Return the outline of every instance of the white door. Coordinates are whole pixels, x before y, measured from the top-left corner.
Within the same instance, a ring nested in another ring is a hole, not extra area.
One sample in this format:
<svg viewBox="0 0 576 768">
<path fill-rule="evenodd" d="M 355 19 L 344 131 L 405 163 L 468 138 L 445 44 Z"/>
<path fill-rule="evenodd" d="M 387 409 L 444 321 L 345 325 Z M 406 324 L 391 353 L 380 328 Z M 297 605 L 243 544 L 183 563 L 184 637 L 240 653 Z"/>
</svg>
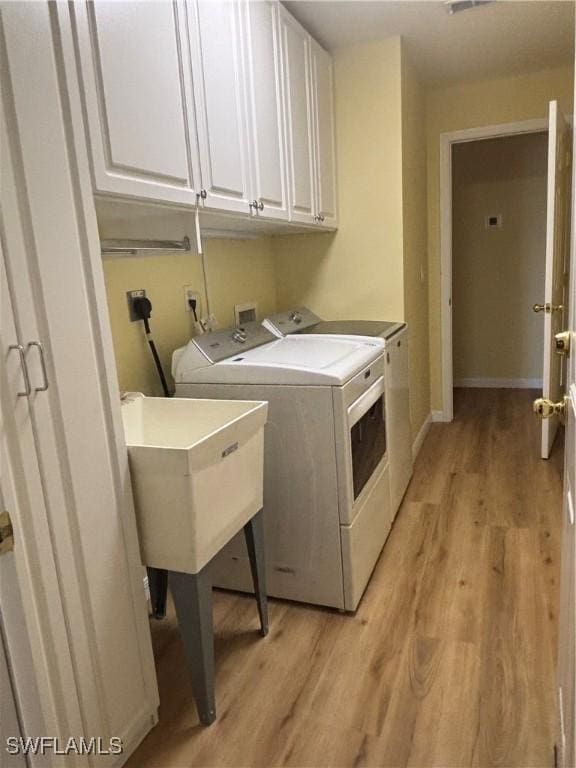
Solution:
<svg viewBox="0 0 576 768">
<path fill-rule="evenodd" d="M 291 221 L 310 224 L 314 223 L 314 198 L 313 159 L 314 151 L 311 94 L 310 36 L 284 8 L 279 7 L 285 109 L 287 157 L 288 165 L 288 192 Z"/>
<path fill-rule="evenodd" d="M 564 276 L 566 271 L 570 226 L 570 171 L 571 163 L 570 132 L 567 122 L 560 111 L 556 101 L 552 101 L 549 105 L 548 173 L 546 253 L 546 263 L 544 297 L 544 351 L 543 374 L 543 397 L 555 402 L 561 399 L 564 388 L 562 381 L 562 360 L 555 352 L 555 335 L 561 331 L 565 322 L 565 313 L 563 309 L 565 288 Z M 552 447 L 558 428 L 558 416 L 543 420 L 542 433 L 541 456 L 545 459 L 549 458 Z"/>
<path fill-rule="evenodd" d="M 79 42 L 78 49 L 81 66 L 81 87 L 84 93 L 93 177 L 96 191 L 169 202 L 196 203 L 198 175 L 189 54 L 184 27 L 183 6 L 177 2 L 111 2 L 107 0 L 71 4 L 76 23 Z"/>
<path fill-rule="evenodd" d="M 253 213 L 267 218 L 288 219 L 287 192 L 285 174 L 281 72 L 279 46 L 278 5 L 272 0 L 250 0 L 245 4 L 246 22 L 245 26 L 247 63 L 249 78 L 249 116 L 252 152 L 252 197 L 258 204 L 258 209 L 253 208 Z"/>
<path fill-rule="evenodd" d="M 197 127 L 204 205 L 212 208 L 247 213 L 251 210 L 249 192 L 249 158 L 246 93 L 241 32 L 241 4 L 232 0 L 190 0 L 186 5 L 191 52 Z"/>
<path fill-rule="evenodd" d="M 1 469 L 0 511 L 9 513 L 13 530 L 14 548 L 0 555 L 0 651 L 5 651 L 10 661 L 10 682 L 18 693 L 20 722 L 26 735 L 50 734 L 63 737 L 81 727 L 79 703 L 76 696 L 73 671 L 59 591 L 58 579 L 51 546 L 51 538 L 34 439 L 33 426 L 27 393 L 31 388 L 27 367 L 18 347 L 21 341 L 16 327 L 2 247 L 0 239 L 0 465 Z M 10 692 L 1 685 L 0 726 L 2 734 L 15 723 L 7 724 L 3 716 L 10 705 Z M 57 699 L 66 690 L 66 699 Z M 0 741 L 0 751 L 4 752 L 4 743 Z"/>
<path fill-rule="evenodd" d="M 576 711 L 575 700 L 576 668 L 576 528 L 575 524 L 576 492 L 576 226 L 576 201 L 572 195 L 572 223 L 570 255 L 570 285 L 567 295 L 566 327 L 562 329 L 570 331 L 570 350 L 565 371 L 565 412 L 566 418 L 565 437 L 564 488 L 561 581 L 559 645 L 558 652 L 558 733 L 556 743 L 558 765 L 562 768 L 572 768 L 576 763 Z M 573 193 L 576 188 L 573 175 Z"/>
<path fill-rule="evenodd" d="M 2 631 L 2 619 L 1 602 L 2 586 L 0 573 L 0 747 L 3 751 L 8 750 L 8 755 L 4 756 L 2 765 L 8 768 L 26 768 L 26 759 L 21 751 L 15 754 L 10 751 L 13 747 L 13 740 L 22 739 L 22 734 L 14 691 L 14 686 L 8 663 Z"/>
<path fill-rule="evenodd" d="M 318 223 L 328 227 L 337 227 L 336 162 L 334 124 L 334 101 L 333 68 L 331 56 L 318 43 L 311 40 L 311 56 L 314 110 L 315 176 L 316 181 L 315 214 Z"/>
</svg>

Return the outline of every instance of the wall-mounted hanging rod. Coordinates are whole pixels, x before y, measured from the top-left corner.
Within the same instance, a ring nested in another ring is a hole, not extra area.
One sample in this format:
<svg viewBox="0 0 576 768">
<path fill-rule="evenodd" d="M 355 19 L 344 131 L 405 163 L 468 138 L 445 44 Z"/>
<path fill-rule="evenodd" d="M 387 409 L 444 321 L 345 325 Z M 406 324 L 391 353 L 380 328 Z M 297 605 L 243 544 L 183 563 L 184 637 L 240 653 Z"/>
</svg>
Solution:
<svg viewBox="0 0 576 768">
<path fill-rule="evenodd" d="M 105 239 L 101 240 L 101 251 L 102 255 L 109 254 L 128 254 L 135 255 L 140 252 L 153 252 L 157 251 L 174 252 L 190 252 L 190 239 L 186 236 L 182 241 L 161 240 L 117 239 Z"/>
</svg>

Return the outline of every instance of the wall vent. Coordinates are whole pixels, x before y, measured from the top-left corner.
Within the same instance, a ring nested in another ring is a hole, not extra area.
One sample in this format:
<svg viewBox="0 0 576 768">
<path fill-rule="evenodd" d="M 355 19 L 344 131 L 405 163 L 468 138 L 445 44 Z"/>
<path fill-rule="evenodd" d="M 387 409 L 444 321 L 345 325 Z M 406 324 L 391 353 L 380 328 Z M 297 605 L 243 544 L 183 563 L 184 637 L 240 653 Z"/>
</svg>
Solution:
<svg viewBox="0 0 576 768">
<path fill-rule="evenodd" d="M 236 325 L 241 326 L 247 323 L 252 322 L 257 320 L 257 303 L 247 303 L 243 304 L 235 305 L 234 309 L 235 315 Z"/>
<path fill-rule="evenodd" d="M 452 15 L 456 13 L 496 2 L 496 0 L 445 0 L 445 6 L 449 14 Z"/>
</svg>

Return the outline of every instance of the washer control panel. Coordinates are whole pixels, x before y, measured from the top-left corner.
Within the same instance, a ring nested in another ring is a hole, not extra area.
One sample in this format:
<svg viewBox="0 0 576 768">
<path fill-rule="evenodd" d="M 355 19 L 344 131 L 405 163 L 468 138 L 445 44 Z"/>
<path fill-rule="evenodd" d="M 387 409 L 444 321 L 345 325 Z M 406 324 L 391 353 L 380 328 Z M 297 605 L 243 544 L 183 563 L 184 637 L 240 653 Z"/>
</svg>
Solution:
<svg viewBox="0 0 576 768">
<path fill-rule="evenodd" d="M 193 342 L 211 362 L 215 363 L 234 356 L 240 351 L 248 350 L 279 339 L 279 338 L 256 321 L 248 323 L 236 328 L 222 330 L 203 334 L 195 337 Z"/>
</svg>

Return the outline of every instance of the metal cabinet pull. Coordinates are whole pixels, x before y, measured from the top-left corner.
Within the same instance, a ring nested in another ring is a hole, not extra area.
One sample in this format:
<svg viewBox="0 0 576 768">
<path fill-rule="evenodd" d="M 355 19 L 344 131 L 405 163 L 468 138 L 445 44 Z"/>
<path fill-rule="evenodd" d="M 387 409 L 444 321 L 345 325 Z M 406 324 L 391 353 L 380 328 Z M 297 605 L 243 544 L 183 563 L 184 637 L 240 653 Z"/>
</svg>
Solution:
<svg viewBox="0 0 576 768">
<path fill-rule="evenodd" d="M 14 345 L 10 345 L 8 349 L 18 351 L 20 360 L 21 369 L 25 387 L 24 391 L 20 391 L 17 393 L 18 397 L 24 396 L 29 397 L 31 393 L 31 388 L 27 365 L 25 357 L 25 350 L 22 344 L 16 344 Z"/>
<path fill-rule="evenodd" d="M 35 347 L 39 350 L 41 368 L 44 382 L 43 386 L 34 388 L 34 392 L 42 392 L 48 390 L 49 384 L 46 367 L 43 347 L 40 341 L 30 341 L 27 346 L 28 348 Z"/>
</svg>

